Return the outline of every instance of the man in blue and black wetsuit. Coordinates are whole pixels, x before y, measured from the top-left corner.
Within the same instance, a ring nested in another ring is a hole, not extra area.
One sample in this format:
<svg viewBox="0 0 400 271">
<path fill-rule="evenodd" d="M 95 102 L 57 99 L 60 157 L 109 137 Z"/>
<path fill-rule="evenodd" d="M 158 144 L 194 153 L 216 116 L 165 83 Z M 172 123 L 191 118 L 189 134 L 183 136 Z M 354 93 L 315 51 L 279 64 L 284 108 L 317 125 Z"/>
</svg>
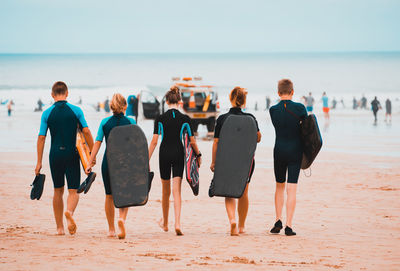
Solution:
<svg viewBox="0 0 400 271">
<path fill-rule="evenodd" d="M 278 82 L 278 93 L 280 97 L 280 102 L 270 108 L 270 116 L 276 132 L 276 137 L 274 151 L 274 170 L 276 181 L 275 203 L 276 215 L 276 222 L 270 233 L 279 233 L 283 226 L 281 221 L 282 217 L 282 210 L 284 203 L 284 196 L 286 176 L 287 171 L 287 203 L 286 201 L 287 213 L 285 234 L 289 236 L 297 234 L 292 229 L 292 220 L 294 213 L 296 202 L 296 191 L 303 153 L 303 147 L 300 135 L 300 121 L 305 119 L 307 115 L 307 111 L 303 104 L 297 103 L 292 101 L 293 92 L 293 83 L 288 79 L 283 79 Z"/>
<path fill-rule="evenodd" d="M 49 128 L 51 136 L 51 144 L 49 160 L 52 178 L 54 186 L 53 206 L 57 229 L 57 235 L 64 235 L 63 216 L 63 207 L 64 177 L 66 176 L 69 193 L 67 201 L 67 209 L 65 213 L 67 220 L 69 233 L 73 235 L 76 231 L 76 225 L 72 217 L 78 202 L 79 198 L 77 191 L 80 184 L 80 160 L 78 152 L 76 148 L 76 134 L 78 128 L 82 129 L 84 136 L 91 150 L 93 146 L 93 139 L 85 119 L 82 111 L 79 107 L 69 104 L 66 100 L 68 93 L 68 89 L 65 83 L 59 81 L 54 84 L 52 88 L 52 96 L 54 100 L 54 104 L 49 108 L 43 112 L 37 144 L 37 162 L 35 174 L 38 175 L 42 167 L 42 160 L 44 147 L 47 131 Z"/>
</svg>

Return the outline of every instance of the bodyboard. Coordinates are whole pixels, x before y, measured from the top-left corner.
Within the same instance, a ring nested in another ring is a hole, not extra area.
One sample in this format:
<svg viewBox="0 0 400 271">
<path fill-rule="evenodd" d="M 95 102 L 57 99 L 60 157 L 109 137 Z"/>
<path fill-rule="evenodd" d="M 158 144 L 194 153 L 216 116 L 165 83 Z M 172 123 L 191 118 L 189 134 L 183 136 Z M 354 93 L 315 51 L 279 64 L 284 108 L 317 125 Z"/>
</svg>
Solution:
<svg viewBox="0 0 400 271">
<path fill-rule="evenodd" d="M 184 149 L 185 161 L 185 170 L 187 182 L 188 182 L 192 190 L 194 195 L 197 196 L 199 192 L 199 169 L 197 159 L 192 147 L 190 143 L 190 140 L 188 132 L 185 128 L 182 133 L 182 137 Z"/>
<path fill-rule="evenodd" d="M 215 164 L 214 176 L 210 186 L 209 196 L 218 196 L 236 198 L 240 198 L 244 191 L 249 178 L 251 168 L 257 144 L 257 127 L 255 121 L 251 116 L 239 115 L 230 115 L 225 121 L 222 127 L 219 138 Z"/>
<path fill-rule="evenodd" d="M 82 131 L 78 128 L 77 130 L 76 143 L 76 147 L 78 151 L 82 165 L 85 171 L 88 166 L 90 157 L 90 150 L 88 145 L 85 139 Z"/>
<path fill-rule="evenodd" d="M 302 121 L 301 126 L 301 135 L 303 146 L 303 156 L 301 165 L 301 169 L 305 169 L 309 168 L 315 159 L 319 152 L 322 147 L 323 142 L 316 117 L 314 114 L 310 114 Z"/>
<path fill-rule="evenodd" d="M 120 208 L 132 206 L 138 206 L 145 205 L 148 200 L 148 195 L 150 186 L 149 169 L 149 160 L 147 140 L 144 133 L 138 125 L 125 125 L 114 127 L 111 131 L 107 141 L 106 159 L 107 159 L 110 178 L 111 189 L 115 207 Z"/>
</svg>

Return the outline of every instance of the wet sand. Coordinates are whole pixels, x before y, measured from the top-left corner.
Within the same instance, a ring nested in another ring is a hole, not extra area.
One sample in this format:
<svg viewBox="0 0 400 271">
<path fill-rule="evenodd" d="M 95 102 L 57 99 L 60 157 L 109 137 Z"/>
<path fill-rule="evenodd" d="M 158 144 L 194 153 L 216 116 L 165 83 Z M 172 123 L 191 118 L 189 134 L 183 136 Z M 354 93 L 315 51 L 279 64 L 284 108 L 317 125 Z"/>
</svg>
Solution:
<svg viewBox="0 0 400 271">
<path fill-rule="evenodd" d="M 170 205 L 170 215 L 169 232 L 165 233 L 159 227 L 157 222 L 161 216 L 161 187 L 159 180 L 157 154 L 152 161 L 150 166 L 157 171 L 147 206 L 130 208 L 126 223 L 127 239 L 107 238 L 107 224 L 104 212 L 104 191 L 100 171 L 101 155 L 94 170 L 99 174 L 88 195 L 82 195 L 74 217 L 78 227 L 76 235 L 55 236 L 56 229 L 52 211 L 52 184 L 48 164 L 48 152 L 44 157 L 43 173 L 47 176 L 43 197 L 40 201 L 30 201 L 29 195 L 36 156 L 33 148 L 31 152 L 0 152 L 0 266 L 2 270 L 197 270 L 337 270 L 398 270 L 400 265 L 400 158 L 369 155 L 347 154 L 323 151 L 312 169 L 312 176 L 307 178 L 301 173 L 298 190 L 298 201 L 294 221 L 294 229 L 299 235 L 291 237 L 267 234 L 274 222 L 274 185 L 272 151 L 271 147 L 259 146 L 256 157 L 257 166 L 249 189 L 250 205 L 245 234 L 235 237 L 230 236 L 223 198 L 208 198 L 207 193 L 212 174 L 209 169 L 210 161 L 211 142 L 202 141 L 199 146 L 205 154 L 201 175 L 200 195 L 194 198 L 187 183 L 183 183 L 182 236 L 175 236 L 173 221 L 173 204 Z"/>
</svg>

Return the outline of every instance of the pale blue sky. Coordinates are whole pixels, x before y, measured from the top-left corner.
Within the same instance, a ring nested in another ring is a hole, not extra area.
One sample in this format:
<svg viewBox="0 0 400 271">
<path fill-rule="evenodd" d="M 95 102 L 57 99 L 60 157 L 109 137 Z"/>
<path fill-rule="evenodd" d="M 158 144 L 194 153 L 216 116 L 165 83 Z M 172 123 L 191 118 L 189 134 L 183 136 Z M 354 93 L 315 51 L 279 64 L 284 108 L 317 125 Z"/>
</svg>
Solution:
<svg viewBox="0 0 400 271">
<path fill-rule="evenodd" d="M 272 52 L 337 51 L 400 51 L 400 0 L 303 0 L 291 1 L 245 0 L 241 1 L 229 0 L 159 0 L 155 1 L 147 0 L 109 0 L 105 1 L 85 0 L 60 1 L 56 0 L 0 0 L 0 53 L 116 53 L 139 52 Z"/>
</svg>

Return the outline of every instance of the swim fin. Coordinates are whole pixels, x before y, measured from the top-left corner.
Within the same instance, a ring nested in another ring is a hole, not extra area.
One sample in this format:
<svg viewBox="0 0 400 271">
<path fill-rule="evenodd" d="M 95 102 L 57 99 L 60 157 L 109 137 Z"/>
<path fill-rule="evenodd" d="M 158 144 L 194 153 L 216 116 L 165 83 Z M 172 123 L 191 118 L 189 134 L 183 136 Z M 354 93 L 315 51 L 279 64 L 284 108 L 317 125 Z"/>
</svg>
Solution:
<svg viewBox="0 0 400 271">
<path fill-rule="evenodd" d="M 40 199 L 43 192 L 45 179 L 45 175 L 44 174 L 40 174 L 36 176 L 32 184 L 31 185 L 32 187 L 30 196 L 31 200 L 35 200 L 35 199 L 39 200 Z"/>
<path fill-rule="evenodd" d="M 210 184 L 209 191 L 208 193 L 209 197 L 214 197 L 214 180 L 212 180 Z"/>
<path fill-rule="evenodd" d="M 77 191 L 77 193 L 80 193 L 84 192 L 86 194 L 89 190 L 96 177 L 96 173 L 92 172 L 91 171 L 85 180 L 80 186 Z"/>
</svg>

